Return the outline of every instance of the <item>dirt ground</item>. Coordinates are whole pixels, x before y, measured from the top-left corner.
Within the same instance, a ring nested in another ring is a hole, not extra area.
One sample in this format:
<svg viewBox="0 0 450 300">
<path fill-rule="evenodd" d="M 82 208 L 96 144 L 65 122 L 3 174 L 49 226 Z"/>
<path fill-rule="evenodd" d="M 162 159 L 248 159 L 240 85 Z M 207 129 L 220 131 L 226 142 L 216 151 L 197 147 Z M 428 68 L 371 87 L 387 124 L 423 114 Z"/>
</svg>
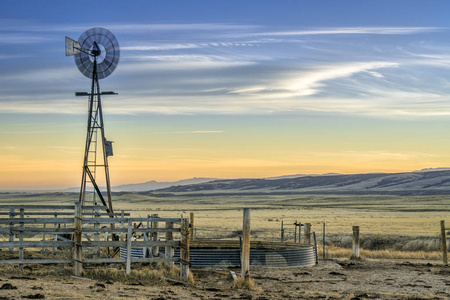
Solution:
<svg viewBox="0 0 450 300">
<path fill-rule="evenodd" d="M 366 260 L 362 261 L 335 260 L 331 261 L 320 261 L 318 266 L 310 267 L 281 269 L 251 268 L 251 274 L 256 286 L 255 290 L 234 289 L 230 269 L 193 269 L 195 284 L 190 286 L 169 282 L 156 285 L 145 285 L 139 282 L 129 284 L 107 281 L 99 281 L 65 275 L 48 275 L 40 278 L 33 274 L 33 268 L 27 268 L 22 272 L 15 273 L 7 272 L 0 274 L 0 299 L 120 299 L 124 298 L 139 299 L 300 299 L 450 299 L 450 267 L 436 262 L 429 263 L 425 262 L 407 261 Z M 239 276 L 239 269 L 234 270 Z"/>
</svg>

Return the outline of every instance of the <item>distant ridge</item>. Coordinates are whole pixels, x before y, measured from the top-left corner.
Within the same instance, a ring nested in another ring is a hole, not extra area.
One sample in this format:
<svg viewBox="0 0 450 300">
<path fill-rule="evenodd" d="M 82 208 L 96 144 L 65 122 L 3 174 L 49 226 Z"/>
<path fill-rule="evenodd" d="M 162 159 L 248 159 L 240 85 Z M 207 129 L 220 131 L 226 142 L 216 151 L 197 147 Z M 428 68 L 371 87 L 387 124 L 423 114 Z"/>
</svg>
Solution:
<svg viewBox="0 0 450 300">
<path fill-rule="evenodd" d="M 390 173 L 342 174 L 337 173 L 315 174 L 299 174 L 262 178 L 219 179 L 215 178 L 194 178 L 181 180 L 173 182 L 164 182 L 150 181 L 142 183 L 121 185 L 112 187 L 112 192 L 134 192 L 155 194 L 178 194 L 194 195 L 227 194 L 336 194 L 390 194 L 413 195 L 429 195 L 450 194 L 450 168 L 428 168 L 410 172 Z M 17 192 L 26 193 L 79 193 L 80 187 L 74 187 L 62 190 L 2 190 L 1 193 L 13 193 Z"/>
<path fill-rule="evenodd" d="M 274 177 L 268 177 L 262 179 L 271 180 L 281 179 L 296 178 L 310 176 L 323 176 L 338 175 L 342 175 L 339 173 L 327 173 L 323 174 L 303 174 L 289 175 L 285 175 Z"/>
<path fill-rule="evenodd" d="M 237 179 L 217 180 L 196 184 L 170 187 L 153 191 L 152 194 L 178 194 L 193 195 L 230 194 L 344 194 L 385 194 L 408 195 L 419 195 L 450 194 L 450 168 L 439 168 L 437 169 L 425 169 L 411 172 L 395 173 L 377 173 L 355 174 L 293 175 L 266 178 L 262 179 Z"/>
<path fill-rule="evenodd" d="M 190 179 L 186 179 L 173 182 L 165 182 L 149 181 L 144 183 L 134 184 L 129 184 L 116 186 L 112 188 L 113 192 L 132 192 L 147 191 L 160 189 L 175 186 L 180 186 L 205 183 L 215 180 L 217 180 L 213 178 L 192 178 Z"/>
<path fill-rule="evenodd" d="M 142 183 L 133 184 L 129 184 L 114 186 L 111 188 L 112 192 L 136 192 L 151 191 L 165 188 L 173 186 L 180 186 L 187 185 L 204 183 L 215 180 L 217 179 L 212 178 L 198 178 L 194 178 L 181 180 L 173 182 L 164 182 L 150 181 Z M 74 187 L 63 190 L 65 192 L 79 192 L 80 188 L 78 187 Z M 103 190 L 105 188 L 100 188 Z"/>
</svg>

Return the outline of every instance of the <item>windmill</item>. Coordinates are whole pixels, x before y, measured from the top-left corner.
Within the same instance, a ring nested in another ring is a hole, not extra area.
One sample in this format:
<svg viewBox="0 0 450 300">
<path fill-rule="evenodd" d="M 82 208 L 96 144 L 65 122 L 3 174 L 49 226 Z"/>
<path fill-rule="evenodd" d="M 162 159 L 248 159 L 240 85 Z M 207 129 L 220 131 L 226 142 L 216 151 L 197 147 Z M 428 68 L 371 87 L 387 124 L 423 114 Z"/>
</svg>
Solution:
<svg viewBox="0 0 450 300">
<path fill-rule="evenodd" d="M 112 142 L 107 140 L 105 135 L 102 108 L 101 96 L 106 95 L 114 95 L 118 94 L 111 91 L 100 92 L 99 80 L 107 77 L 114 71 L 118 63 L 120 55 L 119 45 L 114 35 L 109 30 L 102 28 L 97 27 L 86 30 L 76 41 L 66 36 L 65 41 L 66 56 L 74 56 L 76 65 L 82 74 L 91 79 L 91 92 L 75 92 L 76 96 L 88 96 L 88 110 L 87 131 L 83 165 L 82 178 L 79 200 L 83 207 L 88 200 L 88 195 L 91 194 L 93 205 L 97 204 L 98 198 L 106 208 L 107 212 L 112 213 L 113 211 L 111 196 L 111 191 L 108 161 L 108 157 L 113 155 Z M 97 178 L 103 170 L 105 180 L 107 199 L 103 196 L 98 183 Z M 92 194 L 90 187 L 86 188 L 89 183 L 92 184 Z"/>
</svg>

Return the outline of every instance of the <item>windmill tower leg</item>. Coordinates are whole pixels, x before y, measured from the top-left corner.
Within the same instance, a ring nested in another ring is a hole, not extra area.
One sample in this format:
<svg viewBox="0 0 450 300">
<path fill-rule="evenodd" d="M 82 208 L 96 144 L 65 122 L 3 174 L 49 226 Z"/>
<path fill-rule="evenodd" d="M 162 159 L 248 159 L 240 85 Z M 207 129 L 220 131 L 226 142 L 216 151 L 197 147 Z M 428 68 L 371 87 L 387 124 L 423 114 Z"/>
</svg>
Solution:
<svg viewBox="0 0 450 300">
<path fill-rule="evenodd" d="M 108 160 L 108 154 L 106 150 L 106 140 L 104 130 L 100 88 L 98 80 L 96 58 L 94 58 L 93 78 L 92 79 L 91 92 L 89 95 L 89 108 L 87 130 L 85 150 L 83 166 L 82 179 L 79 200 L 84 207 L 87 192 L 86 189 L 88 180 L 91 182 L 94 189 L 93 195 L 95 203 L 95 197 L 98 197 L 106 208 L 109 213 L 113 213 L 111 194 Z M 97 168 L 101 167 L 104 167 L 107 193 L 107 203 L 105 200 L 96 180 L 96 176 Z M 102 164 L 98 164 L 97 151 L 97 142 L 98 130 L 101 134 L 102 158 Z"/>
</svg>

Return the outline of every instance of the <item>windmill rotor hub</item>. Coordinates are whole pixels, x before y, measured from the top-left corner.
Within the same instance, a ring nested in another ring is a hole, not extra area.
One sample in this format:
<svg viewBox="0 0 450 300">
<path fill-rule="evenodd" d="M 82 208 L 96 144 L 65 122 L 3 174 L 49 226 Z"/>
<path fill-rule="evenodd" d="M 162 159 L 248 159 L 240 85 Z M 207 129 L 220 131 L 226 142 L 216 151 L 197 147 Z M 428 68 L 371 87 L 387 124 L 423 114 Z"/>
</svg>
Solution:
<svg viewBox="0 0 450 300">
<path fill-rule="evenodd" d="M 90 47 L 89 51 L 91 55 L 89 57 L 90 61 L 93 63 L 95 59 L 97 60 L 97 64 L 101 64 L 104 60 L 106 56 L 106 52 L 105 47 L 101 44 L 99 44 L 97 45 L 98 49 L 94 49 L 94 45 Z"/>
<path fill-rule="evenodd" d="M 102 52 L 99 46 L 96 41 L 94 41 L 92 47 L 91 45 L 90 51 L 93 56 L 100 56 L 100 55 Z"/>
</svg>

